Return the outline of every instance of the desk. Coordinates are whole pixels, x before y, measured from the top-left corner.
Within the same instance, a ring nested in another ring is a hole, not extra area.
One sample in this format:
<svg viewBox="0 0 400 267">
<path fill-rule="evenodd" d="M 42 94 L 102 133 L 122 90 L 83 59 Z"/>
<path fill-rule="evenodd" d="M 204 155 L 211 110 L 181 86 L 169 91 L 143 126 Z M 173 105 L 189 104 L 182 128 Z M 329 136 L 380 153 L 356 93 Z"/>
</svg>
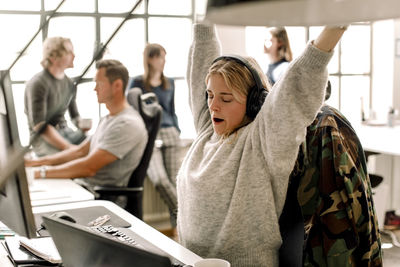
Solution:
<svg viewBox="0 0 400 267">
<path fill-rule="evenodd" d="M 134 231 L 137 234 L 171 256 L 186 264 L 193 265 L 197 261 L 202 259 L 201 257 L 187 249 L 144 222 L 118 206 L 112 202 L 101 200 L 94 200 L 92 201 L 80 202 L 56 205 L 36 207 L 33 207 L 33 214 L 41 213 L 80 208 L 97 206 L 101 205 L 110 210 L 131 224 L 130 230 Z"/>
<path fill-rule="evenodd" d="M 380 126 L 358 125 L 353 125 L 362 144 L 365 150 L 395 156 L 400 156 L 400 126 L 391 127 L 385 126 Z"/>
<path fill-rule="evenodd" d="M 7 251 L 4 249 L 3 244 L 0 244 L 0 266 L 5 267 L 13 267 L 13 265 L 10 261 L 7 255 L 8 255 Z M 2 239 L 1 243 L 5 242 Z"/>
<path fill-rule="evenodd" d="M 54 205 L 33 207 L 33 214 L 41 213 L 80 208 L 99 206 L 103 206 L 130 223 L 132 225 L 129 229 L 133 231 L 141 237 L 148 241 L 169 255 L 186 264 L 192 265 L 197 261 L 201 260 L 202 258 L 179 244 L 129 213 L 112 202 L 101 200 L 91 200 L 93 201 L 88 201 Z M 7 254 L 2 245 L 0 245 L 0 267 L 11 267 L 13 266 L 7 257 Z"/>
<path fill-rule="evenodd" d="M 400 209 L 400 129 L 399 124 L 393 127 L 385 126 L 377 126 L 363 125 L 353 125 L 365 151 L 381 153 L 380 155 L 376 155 L 373 160 L 368 162 L 368 171 L 382 176 L 384 179 L 383 183 L 387 185 L 390 188 L 388 197 L 389 201 L 386 205 L 386 209 Z"/>
<path fill-rule="evenodd" d="M 86 201 L 90 200 L 94 200 L 94 195 L 90 192 L 70 179 L 36 179 L 33 184 L 29 187 L 31 203 L 32 207 L 41 206 L 60 204 L 66 203 Z"/>
</svg>

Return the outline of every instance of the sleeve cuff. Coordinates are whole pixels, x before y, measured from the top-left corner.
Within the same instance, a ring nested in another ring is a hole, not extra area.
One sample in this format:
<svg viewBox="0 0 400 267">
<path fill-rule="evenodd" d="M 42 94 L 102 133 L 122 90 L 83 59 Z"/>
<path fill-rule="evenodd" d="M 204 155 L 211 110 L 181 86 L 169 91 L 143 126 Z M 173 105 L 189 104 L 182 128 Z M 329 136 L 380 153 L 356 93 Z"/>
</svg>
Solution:
<svg viewBox="0 0 400 267">
<path fill-rule="evenodd" d="M 202 41 L 209 40 L 215 38 L 216 34 L 215 36 L 216 31 L 215 29 L 215 25 L 211 24 L 207 25 L 208 24 L 194 24 L 193 27 L 194 36 L 194 40 L 198 41 Z"/>
</svg>

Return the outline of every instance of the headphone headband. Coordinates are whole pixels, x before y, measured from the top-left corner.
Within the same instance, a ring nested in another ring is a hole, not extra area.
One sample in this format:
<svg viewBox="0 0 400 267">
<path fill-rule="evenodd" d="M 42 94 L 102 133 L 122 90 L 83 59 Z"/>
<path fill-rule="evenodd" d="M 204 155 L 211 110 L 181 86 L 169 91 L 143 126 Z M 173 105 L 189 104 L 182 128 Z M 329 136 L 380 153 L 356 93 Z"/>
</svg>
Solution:
<svg viewBox="0 0 400 267">
<path fill-rule="evenodd" d="M 257 72 L 251 64 L 244 58 L 238 55 L 228 54 L 227 55 L 223 55 L 217 58 L 213 61 L 213 64 L 218 61 L 221 60 L 225 59 L 226 60 L 232 60 L 246 67 L 250 72 L 256 84 L 256 87 L 260 90 L 264 88 L 264 87 L 260 78 Z"/>
</svg>

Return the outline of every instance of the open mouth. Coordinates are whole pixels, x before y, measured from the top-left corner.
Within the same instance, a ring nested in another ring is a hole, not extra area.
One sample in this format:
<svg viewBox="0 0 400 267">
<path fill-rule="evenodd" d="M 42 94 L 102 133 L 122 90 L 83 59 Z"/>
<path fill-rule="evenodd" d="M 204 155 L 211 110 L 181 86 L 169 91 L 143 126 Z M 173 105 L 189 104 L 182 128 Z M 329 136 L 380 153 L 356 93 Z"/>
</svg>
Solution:
<svg viewBox="0 0 400 267">
<path fill-rule="evenodd" d="M 216 124 L 217 123 L 224 121 L 223 119 L 217 118 L 213 118 L 213 120 Z"/>
</svg>

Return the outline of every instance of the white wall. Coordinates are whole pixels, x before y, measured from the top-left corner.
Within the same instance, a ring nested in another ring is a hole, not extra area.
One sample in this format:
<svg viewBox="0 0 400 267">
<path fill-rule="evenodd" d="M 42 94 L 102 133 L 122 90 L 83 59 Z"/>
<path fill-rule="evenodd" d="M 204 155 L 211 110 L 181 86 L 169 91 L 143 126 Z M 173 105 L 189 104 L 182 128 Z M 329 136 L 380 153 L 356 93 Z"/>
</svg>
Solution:
<svg viewBox="0 0 400 267">
<path fill-rule="evenodd" d="M 225 54 L 236 54 L 244 56 L 246 55 L 245 38 L 245 27 L 244 27 L 217 25 L 217 33 L 219 38 L 221 42 L 222 53 Z"/>
<path fill-rule="evenodd" d="M 394 59 L 394 68 L 393 73 L 394 71 L 393 80 L 393 105 L 396 109 L 400 110 L 400 56 L 395 56 Z M 394 21 L 394 41 L 396 42 L 397 39 L 400 40 L 400 19 L 398 19 Z M 397 50 L 398 53 L 400 53 L 400 42 L 396 49 L 396 44 L 395 42 L 394 53 Z"/>
<path fill-rule="evenodd" d="M 373 37 L 372 86 L 372 108 L 376 112 L 378 119 L 385 121 L 387 118 L 388 109 L 393 106 L 393 94 L 395 90 L 393 90 L 394 83 L 393 77 L 397 77 L 394 74 L 394 20 L 385 20 L 383 21 L 375 22 L 373 25 Z"/>
</svg>

